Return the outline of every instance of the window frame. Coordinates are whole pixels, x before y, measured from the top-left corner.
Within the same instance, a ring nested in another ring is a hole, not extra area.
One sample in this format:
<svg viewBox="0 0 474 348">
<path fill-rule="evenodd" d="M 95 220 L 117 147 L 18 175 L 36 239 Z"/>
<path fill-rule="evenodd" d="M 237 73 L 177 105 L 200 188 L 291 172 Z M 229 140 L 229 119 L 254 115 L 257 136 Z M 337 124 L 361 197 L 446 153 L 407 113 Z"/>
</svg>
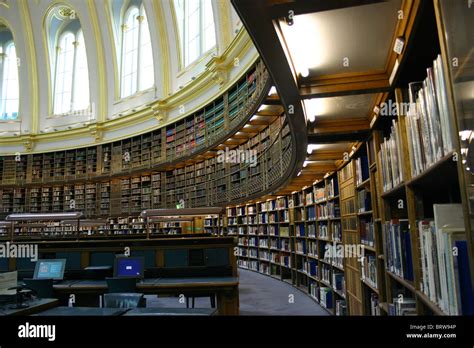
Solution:
<svg viewBox="0 0 474 348">
<path fill-rule="evenodd" d="M 182 70 L 184 70 L 193 65 L 203 57 L 207 55 L 216 48 L 217 44 L 216 24 L 214 14 L 212 20 L 212 25 L 214 33 L 214 43 L 206 50 L 205 35 L 206 31 L 205 22 L 206 1 L 209 1 L 213 13 L 213 5 L 210 0 L 191 0 L 194 1 L 199 1 L 198 11 L 199 29 L 198 38 L 199 46 L 198 55 L 192 60 L 188 58 L 189 52 L 189 28 L 188 30 L 189 23 L 188 16 L 189 18 L 188 3 L 186 0 L 182 2 L 183 6 L 182 11 L 183 13 L 178 16 L 178 0 L 173 0 L 173 8 L 177 22 L 176 29 L 178 32 L 178 38 L 181 57 L 180 61 Z"/>
<path fill-rule="evenodd" d="M 64 116 L 78 113 L 89 110 L 91 106 L 90 89 L 90 83 L 89 64 L 87 54 L 87 49 L 85 41 L 85 36 L 81 25 L 77 31 L 66 30 L 61 31 L 56 35 L 55 46 L 56 50 L 53 69 L 54 68 L 52 101 L 52 116 Z M 72 44 L 74 47 L 72 57 L 72 66 L 69 105 L 68 110 L 60 110 L 63 112 L 56 112 L 57 108 L 57 100 L 58 96 L 57 94 L 58 82 L 60 47 L 62 40 L 67 35 L 71 35 L 73 38 Z M 77 83 L 76 78 L 78 66 L 79 66 L 78 62 L 79 38 L 81 34 L 84 47 L 86 60 L 87 70 L 88 92 L 87 90 L 88 98 L 88 106 L 85 108 L 76 109 L 75 104 Z"/>
<path fill-rule="evenodd" d="M 0 101 L 5 101 L 10 100 L 7 98 L 3 99 L 4 95 L 4 89 L 9 89 L 9 85 L 5 86 L 7 82 L 6 78 L 10 73 L 6 71 L 7 67 L 5 57 L 7 57 L 10 46 L 13 46 L 15 53 L 16 61 L 13 65 L 16 69 L 16 78 L 18 86 L 17 96 L 16 100 L 17 100 L 18 105 L 16 109 L 16 117 L 12 118 L 7 117 L 3 118 L 3 108 L 7 106 L 0 103 L 2 107 L 0 114 L 0 122 L 4 122 L 19 121 L 20 119 L 20 75 L 17 50 L 14 39 L 13 38 L 0 44 L 1 51 L 0 54 Z M 9 71 L 10 69 L 10 65 L 8 65 Z"/>
<path fill-rule="evenodd" d="M 151 33 L 144 3 L 139 6 L 133 4 L 128 7 L 121 18 L 120 56 L 120 99 L 123 100 L 141 94 L 146 91 L 156 88 L 156 83 L 154 74 L 155 72 L 155 64 L 153 55 L 153 51 L 151 49 L 153 73 L 153 82 L 150 87 L 142 88 L 141 87 L 142 74 L 144 69 L 142 56 L 144 53 L 142 48 L 144 47 L 143 41 L 146 34 L 143 30 L 148 30 L 148 35 L 150 39 L 150 44 L 152 46 Z M 130 90 L 130 93 L 125 94 L 124 91 L 125 77 L 126 77 L 124 68 L 125 54 L 125 41 L 126 37 L 125 26 L 128 22 L 132 11 L 138 11 L 138 15 L 136 19 L 139 22 L 138 27 L 137 53 L 136 62 L 134 69 L 136 72 L 135 80 L 132 84 L 136 87 Z M 147 25 L 147 29 L 143 27 Z"/>
</svg>

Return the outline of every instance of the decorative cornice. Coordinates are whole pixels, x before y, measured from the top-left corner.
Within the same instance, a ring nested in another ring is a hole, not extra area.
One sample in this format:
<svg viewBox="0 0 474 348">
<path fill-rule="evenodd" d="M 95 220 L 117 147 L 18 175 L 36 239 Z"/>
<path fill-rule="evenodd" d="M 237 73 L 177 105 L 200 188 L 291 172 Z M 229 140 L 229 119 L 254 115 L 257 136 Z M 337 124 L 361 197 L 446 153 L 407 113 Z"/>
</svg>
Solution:
<svg viewBox="0 0 474 348">
<path fill-rule="evenodd" d="M 35 146 L 35 137 L 34 135 L 30 135 L 22 138 L 23 145 L 25 149 L 26 152 L 32 152 Z"/>
<path fill-rule="evenodd" d="M 167 121 L 168 117 L 168 108 L 166 107 L 166 103 L 160 102 L 151 107 L 152 111 L 153 111 L 153 115 L 158 121 L 161 124 Z"/>
<path fill-rule="evenodd" d="M 222 88 L 224 85 L 228 80 L 229 70 L 225 63 L 223 58 L 221 57 L 213 57 L 206 65 L 206 70 L 208 70 L 211 74 L 211 76 L 212 80 Z"/>
<path fill-rule="evenodd" d="M 96 124 L 93 124 L 88 126 L 89 131 L 91 135 L 94 139 L 96 143 L 99 142 L 101 142 L 103 139 L 104 133 L 104 129 L 102 124 L 100 123 Z"/>
</svg>

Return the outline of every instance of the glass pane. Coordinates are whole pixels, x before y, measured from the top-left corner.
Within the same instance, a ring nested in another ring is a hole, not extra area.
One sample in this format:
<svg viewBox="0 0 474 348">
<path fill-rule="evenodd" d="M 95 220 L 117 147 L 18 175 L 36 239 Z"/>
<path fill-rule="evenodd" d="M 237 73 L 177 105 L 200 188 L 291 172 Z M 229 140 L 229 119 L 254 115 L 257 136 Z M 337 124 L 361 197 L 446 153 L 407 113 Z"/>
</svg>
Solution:
<svg viewBox="0 0 474 348">
<path fill-rule="evenodd" d="M 72 87 L 72 80 L 74 61 L 74 35 L 71 33 L 66 33 L 61 37 L 59 44 L 59 50 L 57 55 L 56 66 L 55 92 L 54 101 L 54 114 L 62 114 L 71 111 L 72 107 L 72 101 L 71 97 Z"/>
<path fill-rule="evenodd" d="M 10 43 L 5 50 L 4 68 L 3 79 L 2 94 L 0 102 L 0 119 L 16 119 L 18 115 L 19 101 L 19 93 L 18 70 L 18 65 L 15 47 L 13 43 Z"/>
<path fill-rule="evenodd" d="M 82 32 L 78 35 L 78 42 L 76 56 L 75 90 L 73 111 L 88 109 L 90 102 L 89 81 L 88 66 L 86 50 L 84 39 Z"/>
<path fill-rule="evenodd" d="M 129 12 L 126 18 L 123 36 L 123 45 L 122 50 L 123 54 L 122 59 L 122 91 L 121 96 L 126 97 L 137 92 L 137 87 L 138 58 L 139 40 L 139 22 L 138 20 L 139 12 L 138 8 L 132 8 Z M 132 81 L 133 78 L 136 81 Z"/>
<path fill-rule="evenodd" d="M 471 218 L 474 217 L 474 115 L 474 35 L 472 29 L 472 23 L 474 23 L 474 4 L 470 1 L 453 1 L 441 0 L 440 3 L 442 17 L 446 31 L 445 36 L 448 56 L 447 59 L 450 71 L 451 82 L 453 87 L 454 98 L 462 157 L 467 194 L 470 202 L 469 207 Z"/>
<path fill-rule="evenodd" d="M 143 10 L 144 19 L 141 25 L 141 43 L 140 60 L 141 58 L 140 67 L 140 90 L 148 89 L 153 86 L 154 82 L 154 74 L 153 55 L 151 42 L 150 31 L 145 11 Z"/>
</svg>

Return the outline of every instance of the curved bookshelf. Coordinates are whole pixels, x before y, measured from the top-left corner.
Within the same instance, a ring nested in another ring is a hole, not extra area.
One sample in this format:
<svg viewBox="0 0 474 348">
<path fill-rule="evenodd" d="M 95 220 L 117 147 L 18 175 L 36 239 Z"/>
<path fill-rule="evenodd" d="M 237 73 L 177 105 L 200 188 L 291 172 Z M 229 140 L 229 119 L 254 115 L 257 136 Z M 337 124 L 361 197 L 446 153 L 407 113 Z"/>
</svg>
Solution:
<svg viewBox="0 0 474 348">
<path fill-rule="evenodd" d="M 0 187 L 11 187 L 28 184 L 49 184 L 53 182 L 78 182 L 95 178 L 105 178 L 138 173 L 146 169 L 156 170 L 185 161 L 218 145 L 237 132 L 253 115 L 269 91 L 271 82 L 262 61 L 258 61 L 236 84 L 211 103 L 193 114 L 152 132 L 113 142 L 71 150 L 22 155 L 0 156 L 0 169 L 2 173 Z"/>
</svg>

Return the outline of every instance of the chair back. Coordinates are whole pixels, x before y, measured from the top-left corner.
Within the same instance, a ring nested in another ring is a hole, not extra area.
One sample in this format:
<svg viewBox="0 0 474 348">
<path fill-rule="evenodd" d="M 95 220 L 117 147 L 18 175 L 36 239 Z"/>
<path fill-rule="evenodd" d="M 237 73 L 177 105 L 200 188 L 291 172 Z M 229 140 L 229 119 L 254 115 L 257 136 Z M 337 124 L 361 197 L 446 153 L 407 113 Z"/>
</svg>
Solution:
<svg viewBox="0 0 474 348">
<path fill-rule="evenodd" d="M 37 297 L 40 298 L 54 298 L 53 283 L 53 279 L 23 279 L 23 281 L 27 287 L 35 292 Z"/>
<path fill-rule="evenodd" d="M 111 278 L 106 278 L 106 280 L 108 288 L 108 293 L 135 293 L 136 291 L 137 278 L 123 278 L 109 277 Z"/>
<path fill-rule="evenodd" d="M 144 295 L 139 293 L 109 293 L 104 295 L 104 307 L 109 308 L 136 308 L 140 306 L 144 299 Z"/>
</svg>

